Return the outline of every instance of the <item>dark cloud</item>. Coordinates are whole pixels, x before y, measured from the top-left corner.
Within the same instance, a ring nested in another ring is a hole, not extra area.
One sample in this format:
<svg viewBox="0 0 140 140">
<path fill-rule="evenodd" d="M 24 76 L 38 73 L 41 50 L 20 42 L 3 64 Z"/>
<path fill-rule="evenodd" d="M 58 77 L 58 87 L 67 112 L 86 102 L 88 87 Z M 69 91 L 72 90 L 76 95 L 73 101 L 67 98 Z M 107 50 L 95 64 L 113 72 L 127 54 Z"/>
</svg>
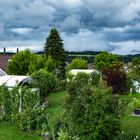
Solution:
<svg viewBox="0 0 140 140">
<path fill-rule="evenodd" d="M 132 50 L 131 53 L 134 54 L 140 54 L 140 50 Z"/>
<path fill-rule="evenodd" d="M 139 44 L 140 36 L 140 1 L 138 0 L 88 0 L 26 0 L 22 1 L 12 0 L 0 0 L 0 36 L 1 44 L 5 46 L 13 48 L 14 46 L 18 46 L 22 48 L 30 46 L 36 46 L 35 49 L 38 47 L 39 49 L 45 47 L 40 45 L 44 43 L 46 38 L 49 32 L 52 27 L 56 27 L 61 34 L 63 38 L 65 46 L 65 49 L 78 51 L 83 50 L 93 50 L 97 51 L 104 50 L 115 53 L 130 53 L 134 50 L 140 50 L 140 42 Z M 137 43 L 131 43 L 135 41 Z M 130 44 L 134 46 L 132 48 Z M 10 43 L 7 42 L 10 41 Z M 126 49 L 126 51 L 123 50 Z"/>
</svg>

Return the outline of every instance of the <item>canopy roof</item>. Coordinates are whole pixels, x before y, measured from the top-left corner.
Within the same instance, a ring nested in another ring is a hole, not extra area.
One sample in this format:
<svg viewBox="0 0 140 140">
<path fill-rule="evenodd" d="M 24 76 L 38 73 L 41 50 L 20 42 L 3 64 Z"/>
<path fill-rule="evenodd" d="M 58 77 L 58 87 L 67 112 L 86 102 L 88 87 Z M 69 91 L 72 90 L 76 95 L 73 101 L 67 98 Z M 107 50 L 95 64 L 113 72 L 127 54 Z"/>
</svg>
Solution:
<svg viewBox="0 0 140 140">
<path fill-rule="evenodd" d="M 72 75 L 77 75 L 79 73 L 88 73 L 86 74 L 97 73 L 98 75 L 99 72 L 97 70 L 93 69 L 71 69 L 70 72 Z"/>
<path fill-rule="evenodd" d="M 7 75 L 3 75 L 5 76 L 1 76 L 0 79 L 0 85 L 3 85 L 4 84 L 9 87 L 14 87 L 20 85 L 22 85 L 22 82 L 26 82 L 31 79 L 29 76 L 21 76 Z"/>
</svg>

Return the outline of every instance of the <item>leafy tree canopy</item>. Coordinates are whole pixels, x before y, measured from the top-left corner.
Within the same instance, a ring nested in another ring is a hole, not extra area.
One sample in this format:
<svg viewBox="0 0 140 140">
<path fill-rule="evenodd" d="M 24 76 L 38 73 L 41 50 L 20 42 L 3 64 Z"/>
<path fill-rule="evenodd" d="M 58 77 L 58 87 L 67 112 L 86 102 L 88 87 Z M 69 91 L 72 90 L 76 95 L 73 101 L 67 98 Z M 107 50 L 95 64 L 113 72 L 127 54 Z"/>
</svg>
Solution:
<svg viewBox="0 0 140 140">
<path fill-rule="evenodd" d="M 76 59 L 73 59 L 71 63 L 68 65 L 68 69 L 87 69 L 88 68 L 87 61 L 83 59 L 78 58 L 74 58 Z"/>
<path fill-rule="evenodd" d="M 52 56 L 48 56 L 47 61 L 45 63 L 45 68 L 48 72 L 53 73 L 55 72 L 56 65 L 53 59 L 52 60 Z"/>
<path fill-rule="evenodd" d="M 8 65 L 8 72 L 9 74 L 20 75 L 25 75 L 33 73 L 35 71 L 40 69 L 44 67 L 44 61 L 43 57 L 36 54 L 32 54 L 28 49 L 24 51 L 21 51 L 13 56 L 10 61 Z"/>
<path fill-rule="evenodd" d="M 116 55 L 111 54 L 105 51 L 101 52 L 100 54 L 96 55 L 95 59 L 94 60 L 94 64 L 96 68 L 100 71 L 104 70 L 102 69 L 106 67 L 109 68 L 114 68 L 114 65 L 120 62 L 118 60 L 116 56 Z"/>
<path fill-rule="evenodd" d="M 31 52 L 27 49 L 28 50 L 22 51 L 14 55 L 11 59 L 8 65 L 8 72 L 9 74 L 22 75 L 26 75 L 28 72 L 28 68 L 30 61 Z"/>
</svg>

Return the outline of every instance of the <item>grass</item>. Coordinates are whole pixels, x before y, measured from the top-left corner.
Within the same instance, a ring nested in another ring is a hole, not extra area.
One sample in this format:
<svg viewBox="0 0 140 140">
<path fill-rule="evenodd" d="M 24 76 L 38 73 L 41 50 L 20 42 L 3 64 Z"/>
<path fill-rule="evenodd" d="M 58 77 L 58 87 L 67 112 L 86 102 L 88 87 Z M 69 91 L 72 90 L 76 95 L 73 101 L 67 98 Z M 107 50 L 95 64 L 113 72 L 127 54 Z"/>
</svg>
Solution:
<svg viewBox="0 0 140 140">
<path fill-rule="evenodd" d="M 133 106 L 134 100 L 135 97 L 140 103 L 140 94 L 131 94 L 129 95 L 122 95 L 121 98 L 128 99 L 130 100 L 130 102 L 126 111 L 124 115 L 121 120 L 122 129 L 126 132 L 130 134 L 131 133 L 139 136 L 140 138 L 140 117 L 136 117 L 132 116 L 132 112 L 134 108 Z M 63 92 L 60 92 L 52 94 L 49 97 L 49 105 L 48 112 L 49 112 L 52 117 L 53 115 L 53 119 L 56 119 L 60 117 L 63 111 L 64 107 L 63 108 L 65 100 L 68 95 L 66 91 Z"/>
<path fill-rule="evenodd" d="M 132 115 L 134 108 L 133 104 L 135 101 L 136 99 L 139 103 L 140 101 L 140 94 L 131 94 L 127 96 L 122 97 L 125 98 L 126 98 L 130 100 L 130 104 L 129 102 L 128 107 L 123 117 L 122 118 L 121 122 L 122 124 L 122 129 L 129 134 L 131 133 L 132 134 L 136 135 L 140 137 L 140 117 L 138 117 L 132 116 Z"/>
<path fill-rule="evenodd" d="M 140 138 L 140 117 L 136 117 L 132 116 L 132 112 L 134 108 L 133 106 L 134 98 L 140 102 L 140 94 L 133 94 L 129 95 L 124 95 L 120 97 L 122 98 L 131 100 L 126 111 L 124 115 L 121 120 L 122 129 L 126 132 L 130 134 L 131 133 L 139 136 Z M 26 133 L 24 133 L 19 130 L 15 127 L 7 124 L 0 123 L 0 140 L 42 140 L 42 138 L 40 137 L 30 135 Z M 68 94 L 66 91 L 62 91 L 64 92 L 60 92 L 54 93 L 49 95 L 49 104 L 48 111 L 52 120 L 57 120 L 57 118 L 60 118 L 62 113 L 63 113 L 65 100 L 67 98 Z"/>
<path fill-rule="evenodd" d="M 11 125 L 4 123 L 0 123 L 0 140 L 42 140 L 42 137 L 33 136 L 29 134 L 21 132 L 19 129 Z"/>
<path fill-rule="evenodd" d="M 11 125 L 4 123 L 0 123 L 0 140 L 41 140 L 44 138 L 40 137 L 34 136 L 27 133 L 25 133 L 21 131 L 17 128 Z M 48 99 L 49 97 L 49 106 L 48 111 L 50 114 L 51 118 L 56 119 L 58 118 L 56 117 L 60 117 L 60 115 L 63 111 L 63 109 L 64 101 L 67 96 L 68 95 L 66 91 L 62 92 L 60 92 L 54 93 L 50 95 L 49 95 Z"/>
<path fill-rule="evenodd" d="M 48 98 L 49 102 L 48 113 L 49 111 L 50 115 L 53 119 L 56 119 L 60 117 L 62 113 L 63 113 L 65 100 L 68 95 L 69 94 L 65 91 L 61 92 L 59 92 L 51 94 L 50 94 Z"/>
<path fill-rule="evenodd" d="M 134 102 L 134 98 L 136 98 L 136 100 L 140 102 L 140 94 L 132 94 L 128 95 L 122 95 L 121 98 L 128 99 L 130 100 L 130 102 L 126 111 L 124 115 L 121 120 L 122 129 L 126 132 L 130 134 L 131 133 L 135 135 L 138 135 L 140 138 L 140 117 L 136 117 L 132 116 L 132 112 L 134 108 L 133 104 Z M 49 112 L 52 117 L 53 115 L 53 119 L 55 119 L 55 120 L 60 117 L 62 113 L 64 108 L 64 104 L 65 100 L 68 95 L 68 94 L 65 90 L 64 92 L 60 92 L 52 94 L 49 97 L 49 105 L 48 112 Z"/>
</svg>

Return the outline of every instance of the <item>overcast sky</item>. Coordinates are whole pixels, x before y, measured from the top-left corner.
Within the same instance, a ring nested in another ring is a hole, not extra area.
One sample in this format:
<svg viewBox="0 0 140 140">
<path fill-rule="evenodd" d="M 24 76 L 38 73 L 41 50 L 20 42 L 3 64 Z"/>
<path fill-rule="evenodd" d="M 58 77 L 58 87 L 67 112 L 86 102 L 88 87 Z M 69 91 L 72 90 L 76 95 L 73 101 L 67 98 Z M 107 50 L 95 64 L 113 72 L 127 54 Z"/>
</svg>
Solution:
<svg viewBox="0 0 140 140">
<path fill-rule="evenodd" d="M 53 27 L 57 28 L 59 32 L 61 37 L 64 41 L 64 46 L 65 50 L 74 51 L 83 51 L 88 50 L 99 51 L 106 50 L 109 52 L 120 54 L 133 54 L 140 53 L 140 0 L 0 0 L 0 50 L 3 51 L 3 47 L 10 51 L 16 51 L 17 46 L 21 50 L 25 48 L 29 48 L 32 50 L 43 50 L 44 45 L 46 38 Z"/>
</svg>

